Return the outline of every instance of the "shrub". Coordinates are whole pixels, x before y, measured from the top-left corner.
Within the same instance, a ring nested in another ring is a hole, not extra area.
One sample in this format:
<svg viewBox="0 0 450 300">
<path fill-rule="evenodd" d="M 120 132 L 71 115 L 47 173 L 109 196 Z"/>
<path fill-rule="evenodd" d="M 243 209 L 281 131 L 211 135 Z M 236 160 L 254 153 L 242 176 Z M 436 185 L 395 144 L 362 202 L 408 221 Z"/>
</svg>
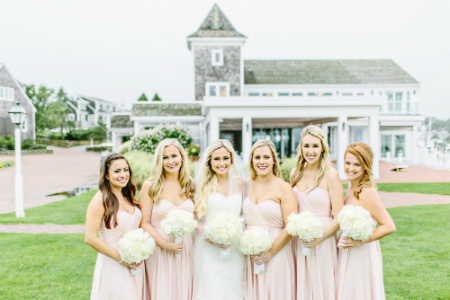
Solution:
<svg viewBox="0 0 450 300">
<path fill-rule="evenodd" d="M 169 138 L 173 138 L 178 140 L 182 146 L 185 149 L 192 144 L 192 138 L 190 134 L 189 129 L 185 126 L 171 125 L 167 124 L 163 124 L 154 128 L 154 129 L 141 132 L 137 137 L 133 138 L 130 147 L 130 151 L 140 151 L 149 152 L 153 154 L 155 150 L 158 143 L 163 140 Z"/>
<path fill-rule="evenodd" d="M 1 161 L 0 164 L 0 169 L 5 167 L 2 163 Z"/>
<path fill-rule="evenodd" d="M 189 165 L 189 171 L 191 176 L 194 178 L 195 174 L 195 170 L 197 165 L 197 161 L 190 161 L 188 167 Z"/>
<path fill-rule="evenodd" d="M 6 139 L 1 136 L 0 137 L 0 149 L 2 149 L 7 148 L 8 142 Z"/>
<path fill-rule="evenodd" d="M 131 143 L 131 139 L 130 141 L 128 141 L 124 143 L 119 147 L 118 151 L 120 154 L 124 154 L 128 152 L 129 152 L 130 147 Z"/>
<path fill-rule="evenodd" d="M 297 158 L 295 157 L 285 158 L 284 160 L 281 164 L 281 166 L 282 176 L 285 181 L 289 183 L 290 181 L 290 173 L 291 171 L 296 165 Z"/>
<path fill-rule="evenodd" d="M 200 151 L 199 147 L 198 147 L 194 144 L 193 144 L 187 148 L 188 157 L 189 156 L 199 156 Z"/>
<path fill-rule="evenodd" d="M 15 161 L 11 159 L 7 160 L 6 160 L 11 166 L 14 165 L 15 165 Z"/>
<path fill-rule="evenodd" d="M 125 154 L 125 155 L 130 165 L 130 167 L 133 173 L 133 181 L 139 189 L 142 187 L 144 181 L 150 177 L 150 173 L 153 159 L 153 154 L 146 152 L 136 151 L 132 151 Z"/>
</svg>

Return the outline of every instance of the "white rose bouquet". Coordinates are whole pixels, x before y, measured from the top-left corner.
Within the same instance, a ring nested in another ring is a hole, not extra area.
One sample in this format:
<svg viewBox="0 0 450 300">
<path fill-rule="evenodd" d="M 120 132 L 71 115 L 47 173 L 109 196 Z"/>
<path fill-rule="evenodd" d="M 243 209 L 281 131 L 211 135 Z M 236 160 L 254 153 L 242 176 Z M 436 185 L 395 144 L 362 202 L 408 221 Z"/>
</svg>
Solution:
<svg viewBox="0 0 450 300">
<path fill-rule="evenodd" d="M 166 218 L 161 221 L 161 228 L 163 232 L 167 235 L 171 236 L 175 236 L 175 242 L 177 243 L 182 241 L 182 236 L 185 234 L 190 233 L 197 227 L 197 223 L 194 219 L 193 213 L 183 210 L 174 209 L 170 211 L 166 214 Z M 181 254 L 176 254 L 177 258 Z"/>
<path fill-rule="evenodd" d="M 208 219 L 206 224 L 204 228 L 206 237 L 212 242 L 223 245 L 230 245 L 231 241 L 235 238 L 242 234 L 242 219 L 234 215 L 227 211 L 224 211 L 213 216 Z M 230 248 L 224 250 L 220 249 L 220 258 L 225 259 L 230 259 Z"/>
<path fill-rule="evenodd" d="M 137 228 L 137 229 L 128 231 L 118 242 L 118 249 L 121 259 L 129 264 L 135 263 L 139 263 L 148 258 L 153 252 L 156 246 L 155 240 L 151 237 L 149 233 L 144 231 L 142 228 Z M 135 270 L 131 270 L 131 275 L 136 275 L 138 271 L 137 269 Z"/>
<path fill-rule="evenodd" d="M 273 244 L 273 240 L 268 232 L 259 227 L 253 227 L 253 228 L 244 232 L 241 237 L 239 247 L 241 252 L 246 255 L 258 255 L 265 252 L 269 251 Z M 264 272 L 265 268 L 264 264 L 260 265 L 254 264 L 254 273 L 257 274 Z"/>
<path fill-rule="evenodd" d="M 304 241 L 309 242 L 316 238 L 323 237 L 323 227 L 321 221 L 310 212 L 305 211 L 298 214 L 291 213 L 291 215 L 287 218 L 288 222 L 286 228 L 289 234 L 293 236 L 297 236 Z M 302 253 L 306 256 L 310 255 L 311 249 L 306 247 L 302 247 Z"/>
<path fill-rule="evenodd" d="M 347 205 L 342 208 L 337 217 L 337 220 L 340 226 L 340 228 L 343 232 L 343 236 L 349 237 L 355 240 L 364 241 L 368 239 L 372 233 L 374 229 L 374 221 L 371 216 L 369 211 L 359 206 Z"/>
</svg>

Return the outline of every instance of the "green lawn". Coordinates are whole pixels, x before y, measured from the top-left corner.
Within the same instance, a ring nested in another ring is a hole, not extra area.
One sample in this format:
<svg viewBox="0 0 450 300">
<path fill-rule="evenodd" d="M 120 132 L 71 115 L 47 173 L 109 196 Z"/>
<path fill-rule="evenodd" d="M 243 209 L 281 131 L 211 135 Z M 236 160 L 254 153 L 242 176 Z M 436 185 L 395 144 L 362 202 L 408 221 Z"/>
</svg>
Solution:
<svg viewBox="0 0 450 300">
<path fill-rule="evenodd" d="M 414 193 L 429 194 L 450 195 L 450 182 L 413 182 L 409 183 L 377 183 L 376 185 L 378 190 L 380 191 L 393 192 Z M 345 190 L 348 184 L 343 184 Z"/>
<path fill-rule="evenodd" d="M 84 243 L 84 235 L 80 234 L 26 234 L 0 233 L 0 245 L 2 257 L 0 267 L 1 278 L 0 283 L 0 299 L 77 299 L 89 299 L 96 256 L 96 252 Z"/>
</svg>

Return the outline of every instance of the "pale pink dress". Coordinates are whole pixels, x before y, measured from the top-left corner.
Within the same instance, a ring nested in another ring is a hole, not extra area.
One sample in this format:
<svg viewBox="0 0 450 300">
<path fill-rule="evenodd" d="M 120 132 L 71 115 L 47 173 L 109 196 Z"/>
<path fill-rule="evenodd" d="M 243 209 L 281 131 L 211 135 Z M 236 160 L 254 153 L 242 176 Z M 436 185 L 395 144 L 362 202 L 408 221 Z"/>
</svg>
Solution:
<svg viewBox="0 0 450 300">
<path fill-rule="evenodd" d="M 335 300 L 335 280 L 337 264 L 337 256 L 336 235 L 332 236 L 313 247 L 308 257 L 303 255 L 299 239 L 296 236 L 293 240 L 295 251 L 297 267 L 297 300 Z M 317 187 L 310 191 L 300 192 L 297 187 L 294 187 L 294 192 L 297 198 L 299 205 L 299 213 L 306 211 L 319 218 L 324 228 L 333 220 L 331 203 L 328 191 L 320 187 Z"/>
<path fill-rule="evenodd" d="M 336 300 L 385 300 L 385 294 L 383 276 L 383 267 L 381 250 L 379 241 L 375 241 L 370 243 L 364 244 L 354 248 L 342 249 L 338 249 L 338 262 L 336 282 Z M 376 227 L 376 222 L 374 219 L 374 230 Z"/>
<path fill-rule="evenodd" d="M 292 300 L 296 299 L 295 290 L 295 263 L 292 242 L 291 241 L 265 264 L 265 272 L 259 275 L 254 274 L 253 268 L 254 264 L 249 256 L 246 256 L 244 281 L 244 299 L 249 300 Z M 280 203 L 270 200 L 265 200 L 255 205 L 250 200 L 248 196 L 244 201 L 243 206 L 244 213 L 247 224 L 247 230 L 255 226 L 261 227 L 268 232 L 273 239 L 275 241 L 285 226 Z"/>
<path fill-rule="evenodd" d="M 124 300 L 122 299 L 139 300 L 146 299 L 145 272 L 144 264 L 141 264 L 137 275 L 131 275 L 130 270 L 123 266 L 113 259 L 98 252 L 95 268 L 91 296 L 90 300 Z M 124 211 L 117 211 L 117 218 L 118 224 L 115 228 L 111 226 L 111 229 L 107 229 L 103 220 L 99 233 L 100 239 L 113 248 L 118 250 L 118 242 L 126 232 L 139 228 L 142 217 L 140 209 L 135 207 L 134 215 Z"/>
<path fill-rule="evenodd" d="M 188 300 L 192 299 L 193 279 L 193 238 L 192 234 L 185 234 L 183 237 L 183 251 L 180 257 L 176 257 L 174 253 L 166 251 L 157 246 L 153 254 L 145 261 L 147 277 L 147 287 L 149 294 L 151 300 Z M 175 206 L 167 200 L 161 199 L 157 204 L 153 206 L 151 220 L 151 224 L 156 231 L 167 241 L 174 241 L 175 237 L 165 235 L 161 229 L 161 222 L 169 211 L 176 209 L 185 210 L 194 213 L 194 205 L 193 201 L 188 199 L 178 206 Z"/>
</svg>

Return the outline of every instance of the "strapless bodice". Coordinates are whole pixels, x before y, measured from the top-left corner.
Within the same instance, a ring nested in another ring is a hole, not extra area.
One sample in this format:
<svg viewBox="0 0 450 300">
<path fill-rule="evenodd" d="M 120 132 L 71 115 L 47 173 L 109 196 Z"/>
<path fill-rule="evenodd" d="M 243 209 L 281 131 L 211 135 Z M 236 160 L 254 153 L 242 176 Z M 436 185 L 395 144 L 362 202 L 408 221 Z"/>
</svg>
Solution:
<svg viewBox="0 0 450 300">
<path fill-rule="evenodd" d="M 331 213 L 332 209 L 331 202 L 328 191 L 320 187 L 317 187 L 310 191 L 300 192 L 296 186 L 293 189 L 298 201 L 299 207 L 299 212 L 307 211 L 311 213 L 316 216 L 324 216 L 331 217 Z"/>
<path fill-rule="evenodd" d="M 205 218 L 206 222 L 208 218 L 222 212 L 227 211 L 234 215 L 239 216 L 241 213 L 243 193 L 235 193 L 227 197 L 223 194 L 216 192 L 208 201 L 208 209 Z"/>
<path fill-rule="evenodd" d="M 117 219 L 118 225 L 115 227 L 111 226 L 111 229 L 107 229 L 104 220 L 102 223 L 101 227 L 99 231 L 99 235 L 100 239 L 104 241 L 107 244 L 117 250 L 117 244 L 120 239 L 126 233 L 131 230 L 138 229 L 142 218 L 142 214 L 139 208 L 135 207 L 134 215 L 124 211 L 117 211 Z"/>
<path fill-rule="evenodd" d="M 243 202 L 243 209 L 247 225 L 248 226 L 258 226 L 264 228 L 284 228 L 284 223 L 283 214 L 281 208 L 281 204 L 276 202 L 272 200 L 266 200 L 262 201 L 257 204 L 253 204 L 248 196 Z"/>
<path fill-rule="evenodd" d="M 168 212 L 174 209 L 178 209 L 185 210 L 192 213 L 194 212 L 194 204 L 192 200 L 188 199 L 178 206 L 173 205 L 172 203 L 166 200 L 162 199 L 160 199 L 157 204 L 154 204 L 152 210 L 151 221 L 151 225 L 155 228 L 160 228 L 161 224 L 161 222 L 165 217 Z"/>
</svg>

